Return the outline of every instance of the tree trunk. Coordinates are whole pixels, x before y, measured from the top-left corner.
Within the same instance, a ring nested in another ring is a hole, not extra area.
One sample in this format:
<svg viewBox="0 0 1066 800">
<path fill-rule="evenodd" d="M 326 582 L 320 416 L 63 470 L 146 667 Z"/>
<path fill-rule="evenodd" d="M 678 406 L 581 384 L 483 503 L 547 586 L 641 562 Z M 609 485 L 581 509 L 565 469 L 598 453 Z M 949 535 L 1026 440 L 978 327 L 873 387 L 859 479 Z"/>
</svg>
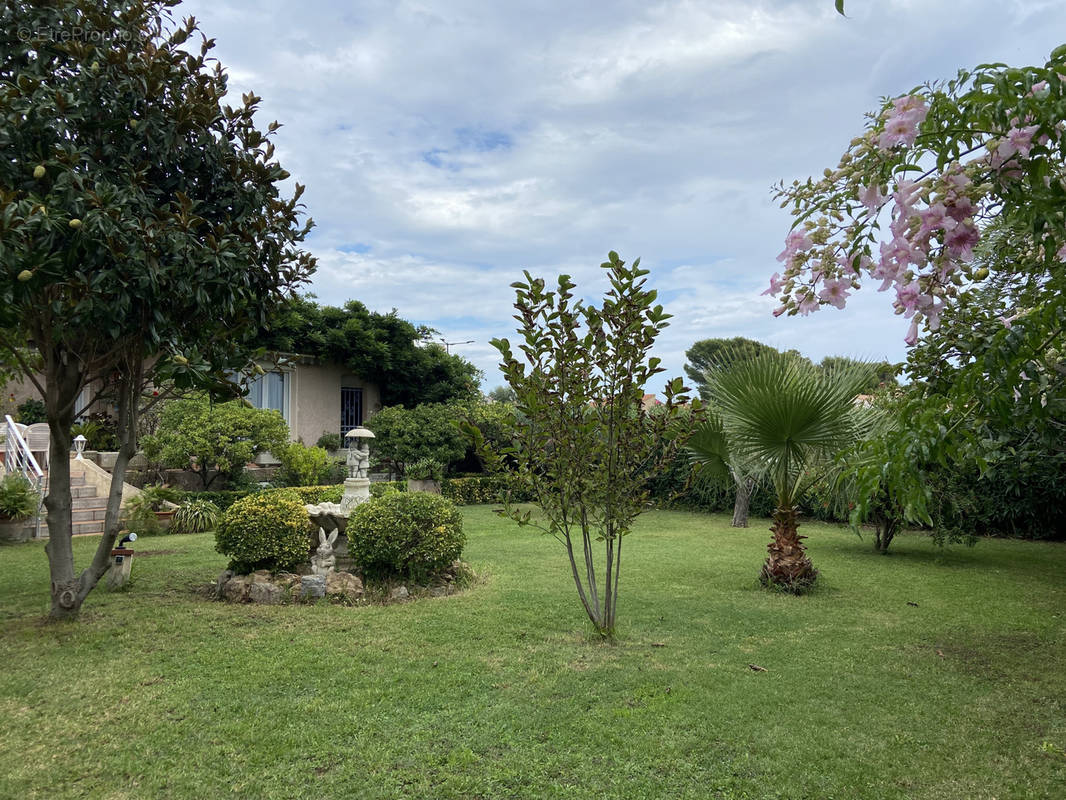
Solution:
<svg viewBox="0 0 1066 800">
<path fill-rule="evenodd" d="M 44 500 L 49 536 L 45 549 L 49 560 L 51 605 L 50 619 L 57 620 L 75 617 L 80 607 L 80 582 L 75 575 L 72 545 L 72 495 L 70 483 L 70 429 L 73 422 L 75 401 L 82 387 L 82 376 L 79 370 L 69 368 L 52 354 L 45 353 L 45 403 L 50 432 L 48 492 Z"/>
<path fill-rule="evenodd" d="M 880 518 L 875 521 L 875 550 L 882 555 L 887 555 L 889 546 L 896 532 L 898 526 L 892 520 L 885 518 Z"/>
<path fill-rule="evenodd" d="M 807 537 L 798 534 L 798 512 L 793 508 L 776 508 L 773 515 L 772 539 L 767 549 L 769 554 L 761 573 L 760 579 L 764 584 L 773 585 L 784 590 L 796 593 L 800 593 L 814 584 L 818 573 L 806 553 L 802 540 Z"/>
<path fill-rule="evenodd" d="M 82 387 L 83 377 L 79 372 L 62 370 L 47 376 L 46 399 L 50 429 L 50 467 L 49 490 L 45 503 L 48 512 L 49 540 L 46 546 L 50 564 L 52 602 L 50 618 L 55 620 L 76 618 L 86 598 L 110 567 L 110 555 L 120 524 L 121 495 L 127 464 L 136 447 L 136 426 L 139 389 L 143 375 L 143 364 L 137 359 L 127 363 L 119 383 L 119 413 L 118 424 L 120 445 L 112 477 L 105 517 L 105 528 L 90 566 L 75 578 L 72 545 L 72 494 L 70 484 L 70 428 L 73 421 L 74 403 Z"/>
<path fill-rule="evenodd" d="M 748 522 L 751 494 L 754 487 L 754 482 L 749 478 L 735 476 L 736 495 L 731 526 L 733 527 L 744 528 L 748 527 Z"/>
</svg>

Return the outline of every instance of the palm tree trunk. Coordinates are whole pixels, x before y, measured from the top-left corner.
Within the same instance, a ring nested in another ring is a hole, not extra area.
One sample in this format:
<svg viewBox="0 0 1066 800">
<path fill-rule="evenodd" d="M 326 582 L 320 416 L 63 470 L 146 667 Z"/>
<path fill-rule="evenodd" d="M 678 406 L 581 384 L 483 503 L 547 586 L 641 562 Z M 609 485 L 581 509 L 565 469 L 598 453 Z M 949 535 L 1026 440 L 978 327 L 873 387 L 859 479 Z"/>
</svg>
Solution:
<svg viewBox="0 0 1066 800">
<path fill-rule="evenodd" d="M 754 482 L 750 478 L 734 475 L 735 489 L 735 500 L 731 527 L 748 527 L 748 521 L 750 505 L 750 500 Z"/>
<path fill-rule="evenodd" d="M 773 536 L 767 549 L 769 554 L 763 567 L 760 579 L 765 584 L 770 584 L 787 591 L 798 593 L 810 587 L 815 582 L 818 573 L 806 553 L 802 540 L 807 537 L 798 534 L 798 513 L 795 508 L 779 508 L 774 511 L 771 531 Z"/>
</svg>

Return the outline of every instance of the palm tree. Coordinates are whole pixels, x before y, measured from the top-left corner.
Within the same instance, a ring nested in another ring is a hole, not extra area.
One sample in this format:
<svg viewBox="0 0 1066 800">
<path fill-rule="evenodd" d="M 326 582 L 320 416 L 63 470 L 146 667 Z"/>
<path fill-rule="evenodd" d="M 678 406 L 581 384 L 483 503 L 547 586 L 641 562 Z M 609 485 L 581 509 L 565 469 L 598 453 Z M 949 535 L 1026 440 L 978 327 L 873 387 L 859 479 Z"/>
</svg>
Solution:
<svg viewBox="0 0 1066 800">
<path fill-rule="evenodd" d="M 772 354 L 708 373 L 707 395 L 710 407 L 720 418 L 720 429 L 732 461 L 759 465 L 776 493 L 777 506 L 773 514 L 772 537 L 761 576 L 763 582 L 799 593 L 813 584 L 818 574 L 806 553 L 798 528 L 799 502 L 805 492 L 830 464 L 834 455 L 857 440 L 868 426 L 869 412 L 855 405 L 855 399 L 869 379 L 873 367 L 860 361 L 824 372 L 795 359 L 785 359 Z M 697 461 L 722 468 L 722 451 L 714 433 L 713 418 L 688 444 Z"/>
</svg>

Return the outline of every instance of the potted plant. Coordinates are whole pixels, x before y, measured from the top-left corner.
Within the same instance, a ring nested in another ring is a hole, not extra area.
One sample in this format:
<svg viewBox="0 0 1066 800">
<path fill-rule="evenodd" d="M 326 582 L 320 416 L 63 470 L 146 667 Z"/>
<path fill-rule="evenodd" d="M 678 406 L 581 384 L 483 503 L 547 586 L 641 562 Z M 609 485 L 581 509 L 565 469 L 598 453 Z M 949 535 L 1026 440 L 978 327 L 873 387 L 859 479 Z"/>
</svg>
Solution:
<svg viewBox="0 0 1066 800">
<path fill-rule="evenodd" d="M 441 462 L 430 458 L 421 458 L 406 468 L 407 486 L 408 492 L 425 492 L 437 494 L 441 493 L 440 482 L 443 478 L 444 466 Z"/>
<path fill-rule="evenodd" d="M 127 500 L 124 507 L 127 528 L 141 535 L 159 534 L 170 527 L 176 510 L 174 503 L 178 496 L 174 490 L 159 486 L 150 486 L 142 489 L 139 494 Z"/>
<path fill-rule="evenodd" d="M 18 473 L 7 473 L 0 482 L 0 540 L 14 542 L 26 541 L 32 537 L 33 528 L 26 522 L 37 513 L 41 497 L 26 477 Z"/>
</svg>

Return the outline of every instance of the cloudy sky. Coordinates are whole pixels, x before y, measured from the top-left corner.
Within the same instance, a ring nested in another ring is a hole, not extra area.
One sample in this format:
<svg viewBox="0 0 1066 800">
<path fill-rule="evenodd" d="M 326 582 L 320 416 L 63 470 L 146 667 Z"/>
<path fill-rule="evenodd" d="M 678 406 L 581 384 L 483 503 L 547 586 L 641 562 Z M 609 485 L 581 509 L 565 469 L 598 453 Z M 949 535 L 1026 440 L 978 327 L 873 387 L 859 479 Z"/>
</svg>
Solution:
<svg viewBox="0 0 1066 800">
<path fill-rule="evenodd" d="M 317 227 L 307 243 L 320 262 L 312 289 L 322 303 L 339 305 L 349 299 L 437 328 L 453 348 L 484 370 L 486 389 L 501 383 L 490 338 L 513 336 L 511 283 L 525 268 L 552 281 L 561 271 L 573 275 L 584 295 L 594 300 L 605 287 L 598 266 L 611 248 L 628 261 L 639 255 L 673 320 L 655 348 L 671 375 L 681 374 L 685 350 L 699 338 L 743 335 L 819 358 L 831 354 L 903 360 L 906 323 L 892 314 L 888 296 L 864 289 L 843 312 L 830 308 L 806 318 L 772 318 L 773 300 L 761 297 L 791 221 L 771 200 L 771 184 L 819 173 L 836 160 L 880 98 L 983 62 L 1039 63 L 1066 38 L 1066 3 L 1053 0 L 847 0 L 848 20 L 834 13 L 832 0 L 539 0 L 377 0 L 187 0 L 178 13 L 196 15 L 229 73 L 233 92 L 252 90 L 263 97 L 261 127 L 274 118 L 284 124 L 275 141 L 281 162 L 307 189 L 305 200 Z"/>
</svg>

